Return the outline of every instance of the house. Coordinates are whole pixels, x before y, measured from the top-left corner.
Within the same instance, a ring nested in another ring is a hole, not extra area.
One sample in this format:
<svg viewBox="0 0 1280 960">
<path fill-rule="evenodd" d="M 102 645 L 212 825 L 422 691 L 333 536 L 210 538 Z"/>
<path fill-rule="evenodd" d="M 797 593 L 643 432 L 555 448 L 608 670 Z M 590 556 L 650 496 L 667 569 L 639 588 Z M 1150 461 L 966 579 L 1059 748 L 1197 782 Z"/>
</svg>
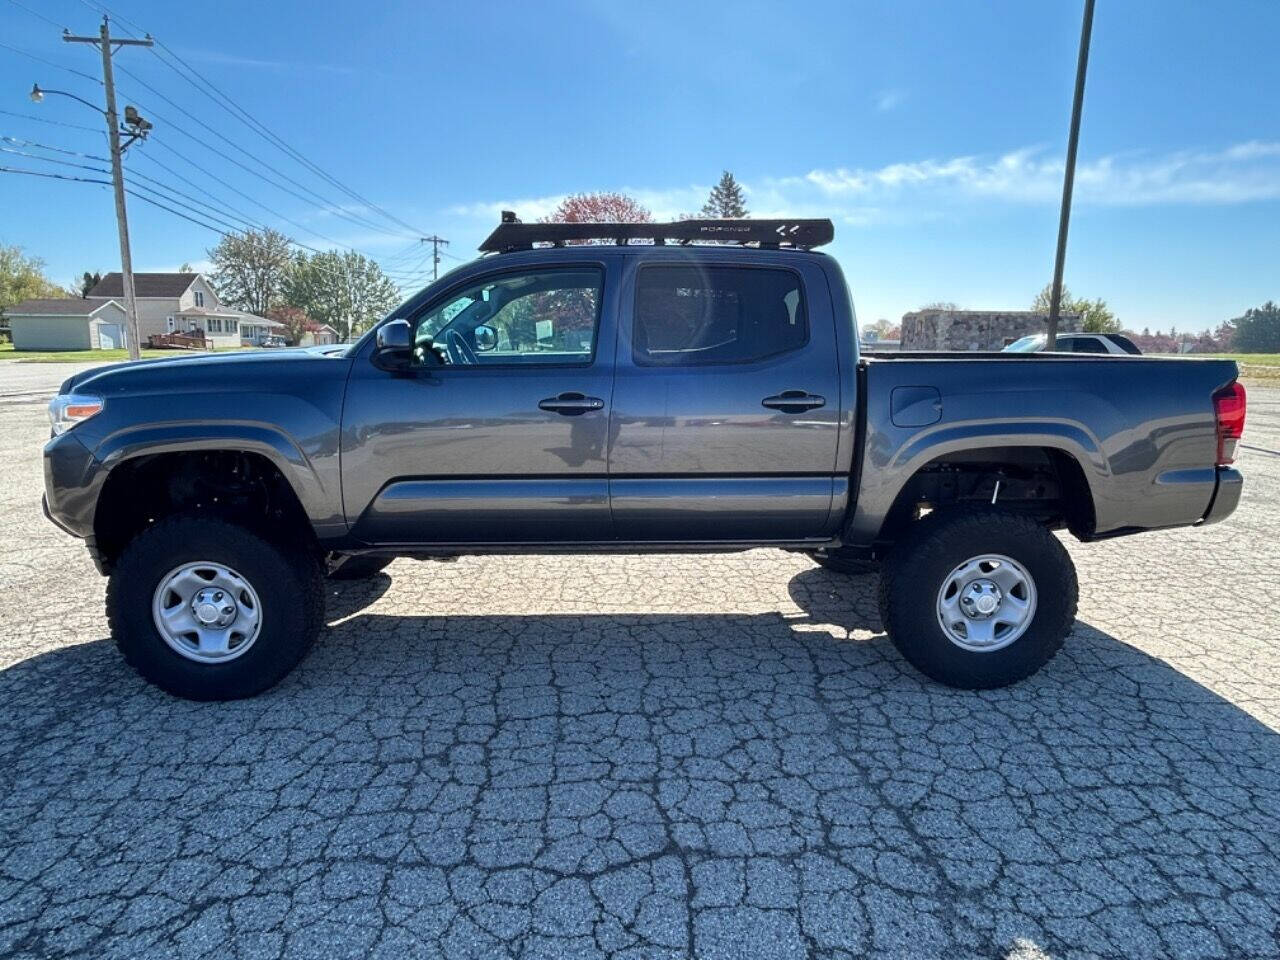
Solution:
<svg viewBox="0 0 1280 960">
<path fill-rule="evenodd" d="M 901 327 L 901 349 L 909 351 L 998 351 L 1014 341 L 1030 334 L 1043 333 L 1047 328 L 1048 315 L 1031 311 L 986 311 L 928 309 L 904 314 Z M 1079 332 L 1080 316 L 1073 314 L 1062 314 L 1059 319 L 1059 332 Z"/>
<path fill-rule="evenodd" d="M 303 346 L 317 346 L 339 343 L 339 332 L 329 324 L 308 322 L 304 327 L 304 332 L 298 345 Z"/>
<path fill-rule="evenodd" d="M 15 350 L 58 351 L 101 349 L 116 349 L 125 347 L 126 314 L 122 304 L 114 299 L 89 300 L 76 298 L 41 298 L 27 300 L 5 309 Z"/>
<path fill-rule="evenodd" d="M 245 342 L 255 342 L 263 334 L 282 332 L 283 324 L 224 306 L 212 286 L 198 273 L 134 273 L 134 283 L 140 336 L 144 343 L 153 335 L 202 331 L 216 348 L 238 348 Z M 105 275 L 87 294 L 89 301 L 113 300 L 124 303 L 121 273 L 114 272 Z"/>
</svg>

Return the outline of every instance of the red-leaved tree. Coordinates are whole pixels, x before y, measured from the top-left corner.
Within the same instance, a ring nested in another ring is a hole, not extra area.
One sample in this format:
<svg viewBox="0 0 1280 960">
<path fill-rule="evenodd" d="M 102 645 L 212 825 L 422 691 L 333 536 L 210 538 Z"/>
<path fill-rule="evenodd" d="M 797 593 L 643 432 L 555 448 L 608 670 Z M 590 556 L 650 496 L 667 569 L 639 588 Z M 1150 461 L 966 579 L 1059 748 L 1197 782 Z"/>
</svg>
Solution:
<svg viewBox="0 0 1280 960">
<path fill-rule="evenodd" d="M 285 328 L 284 335 L 286 340 L 293 345 L 299 345 L 305 332 L 308 321 L 306 313 L 300 307 L 283 305 L 268 310 L 266 314 L 267 318 L 283 324 Z"/>
<path fill-rule="evenodd" d="M 549 216 L 543 218 L 542 222 L 586 223 L 597 222 L 652 222 L 652 216 L 649 210 L 632 198 L 617 192 L 597 192 L 571 195 L 565 198 Z"/>
</svg>

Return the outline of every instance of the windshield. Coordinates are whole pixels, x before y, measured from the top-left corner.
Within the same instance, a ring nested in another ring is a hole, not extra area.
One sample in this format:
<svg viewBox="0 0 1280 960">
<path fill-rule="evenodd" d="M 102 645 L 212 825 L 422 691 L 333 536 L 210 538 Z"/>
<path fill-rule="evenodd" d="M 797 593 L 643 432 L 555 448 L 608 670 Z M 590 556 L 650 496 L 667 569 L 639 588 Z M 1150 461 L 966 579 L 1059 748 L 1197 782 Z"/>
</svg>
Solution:
<svg viewBox="0 0 1280 960">
<path fill-rule="evenodd" d="M 1004 347 L 1002 352 L 1034 352 L 1043 348 L 1046 338 L 1042 335 L 1031 335 L 1022 338 Z"/>
</svg>

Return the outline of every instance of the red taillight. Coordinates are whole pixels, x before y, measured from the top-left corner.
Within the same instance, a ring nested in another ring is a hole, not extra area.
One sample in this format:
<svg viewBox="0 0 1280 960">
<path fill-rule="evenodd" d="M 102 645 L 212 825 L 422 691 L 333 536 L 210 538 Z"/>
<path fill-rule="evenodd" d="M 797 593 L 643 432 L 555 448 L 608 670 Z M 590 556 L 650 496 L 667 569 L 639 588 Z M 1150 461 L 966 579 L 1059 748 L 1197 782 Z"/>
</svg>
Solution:
<svg viewBox="0 0 1280 960">
<path fill-rule="evenodd" d="M 1236 444 L 1242 435 L 1246 416 L 1246 390 L 1239 382 L 1234 382 L 1214 393 L 1213 398 L 1216 419 L 1217 443 L 1217 465 L 1227 465 L 1233 463 Z"/>
</svg>

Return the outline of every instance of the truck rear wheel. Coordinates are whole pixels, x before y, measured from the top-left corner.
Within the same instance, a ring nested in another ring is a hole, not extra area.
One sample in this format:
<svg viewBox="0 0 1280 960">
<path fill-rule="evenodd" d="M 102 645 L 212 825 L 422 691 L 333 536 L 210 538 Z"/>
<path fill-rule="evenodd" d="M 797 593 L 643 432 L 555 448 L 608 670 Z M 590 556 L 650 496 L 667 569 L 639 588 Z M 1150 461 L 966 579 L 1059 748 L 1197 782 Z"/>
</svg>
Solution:
<svg viewBox="0 0 1280 960">
<path fill-rule="evenodd" d="M 908 661 L 933 680 L 960 689 L 983 689 L 1001 687 L 1031 676 L 1058 653 L 1075 617 L 1078 587 L 1074 566 L 1064 547 L 1048 529 L 1031 518 L 995 510 L 939 511 L 920 521 L 891 553 L 882 572 L 880 599 L 881 617 L 892 642 Z"/>
<path fill-rule="evenodd" d="M 278 544 L 246 528 L 213 517 L 181 516 L 161 521 L 140 534 L 122 552 L 110 577 L 107 594 L 107 610 L 113 636 L 123 656 L 143 677 L 171 694 L 194 700 L 230 700 L 252 696 L 274 686 L 307 654 L 323 623 L 323 582 L 319 565 L 308 551 Z"/>
</svg>

